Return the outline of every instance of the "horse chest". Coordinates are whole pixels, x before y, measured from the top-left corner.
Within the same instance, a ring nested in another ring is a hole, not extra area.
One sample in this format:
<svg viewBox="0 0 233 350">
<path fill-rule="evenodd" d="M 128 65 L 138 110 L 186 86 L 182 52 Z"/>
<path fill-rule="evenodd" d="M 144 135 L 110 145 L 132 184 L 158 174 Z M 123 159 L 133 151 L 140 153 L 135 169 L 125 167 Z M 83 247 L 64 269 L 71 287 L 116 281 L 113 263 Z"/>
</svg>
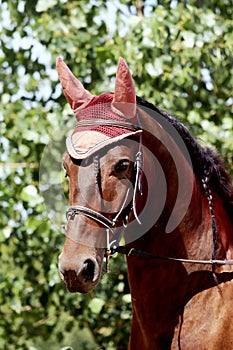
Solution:
<svg viewBox="0 0 233 350">
<path fill-rule="evenodd" d="M 211 272 L 206 271 L 187 276 L 183 269 L 172 271 L 173 266 L 172 264 L 168 275 L 161 273 L 159 278 L 155 281 L 150 277 L 146 281 L 138 268 L 137 281 L 137 285 L 132 285 L 134 292 L 132 293 L 133 311 L 133 315 L 130 350 L 145 350 L 149 349 L 158 350 L 232 350 L 233 348 L 233 310 L 232 306 L 233 286 L 233 279 L 231 282 L 231 274 L 227 274 L 227 280 L 219 284 L 219 288 L 215 286 Z M 171 276 L 178 275 L 178 271 L 180 275 L 179 283 L 175 284 L 171 283 Z M 150 287 L 148 291 L 142 286 L 149 285 L 150 280 Z M 170 282 L 167 276 L 170 275 Z"/>
<path fill-rule="evenodd" d="M 231 281 L 220 284 L 221 295 L 217 286 L 198 293 L 187 303 L 179 317 L 179 322 L 175 328 L 171 348 L 173 350 L 193 350 L 197 349 L 202 350 L 217 350 L 221 349 L 226 350 L 231 350 L 233 347 L 233 326 L 232 322 L 233 316 L 232 300 L 233 292 L 233 281 Z"/>
</svg>

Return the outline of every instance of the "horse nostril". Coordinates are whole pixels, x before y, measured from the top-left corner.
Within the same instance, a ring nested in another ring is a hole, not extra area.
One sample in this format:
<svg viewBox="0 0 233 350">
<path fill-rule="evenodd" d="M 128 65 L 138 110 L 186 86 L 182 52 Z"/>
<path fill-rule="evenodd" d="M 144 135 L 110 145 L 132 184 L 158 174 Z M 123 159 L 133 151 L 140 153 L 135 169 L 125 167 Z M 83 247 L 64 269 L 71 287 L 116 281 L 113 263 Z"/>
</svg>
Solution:
<svg viewBox="0 0 233 350">
<path fill-rule="evenodd" d="M 62 279 L 66 279 L 68 274 L 66 270 L 61 270 L 60 268 L 59 273 L 60 271 L 60 275 Z"/>
<path fill-rule="evenodd" d="M 82 275 L 85 282 L 92 282 L 94 278 L 95 274 L 95 266 L 94 262 L 90 259 L 88 259 L 84 261 L 84 266 L 82 271 Z"/>
</svg>

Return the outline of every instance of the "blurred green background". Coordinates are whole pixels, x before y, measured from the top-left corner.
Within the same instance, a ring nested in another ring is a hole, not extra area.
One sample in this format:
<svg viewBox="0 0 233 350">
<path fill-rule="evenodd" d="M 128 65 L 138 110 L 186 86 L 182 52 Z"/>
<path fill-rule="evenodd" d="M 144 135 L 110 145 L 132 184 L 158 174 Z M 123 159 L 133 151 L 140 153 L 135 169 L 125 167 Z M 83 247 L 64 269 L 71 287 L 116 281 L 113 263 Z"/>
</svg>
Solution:
<svg viewBox="0 0 233 350">
<path fill-rule="evenodd" d="M 177 115 L 202 144 L 217 148 L 222 155 L 229 170 L 233 175 L 233 144 L 232 87 L 233 9 L 231 0 L 181 1 L 177 0 L 151 1 L 98 1 L 36 0 L 9 1 L 0 0 L 0 219 L 0 349 L 61 350 L 71 347 L 75 350 L 96 349 L 117 350 L 126 349 L 130 330 L 131 308 L 126 265 L 123 257 L 115 257 L 111 264 L 111 274 L 103 276 L 100 285 L 89 295 L 68 294 L 58 274 L 57 257 L 64 243 L 64 234 L 47 217 L 44 201 L 39 188 L 39 167 L 43 151 L 57 130 L 74 117 L 62 94 L 55 68 L 55 60 L 60 54 L 74 73 L 93 94 L 112 91 L 119 55 L 126 59 L 135 80 L 137 94 L 173 114 Z"/>
</svg>

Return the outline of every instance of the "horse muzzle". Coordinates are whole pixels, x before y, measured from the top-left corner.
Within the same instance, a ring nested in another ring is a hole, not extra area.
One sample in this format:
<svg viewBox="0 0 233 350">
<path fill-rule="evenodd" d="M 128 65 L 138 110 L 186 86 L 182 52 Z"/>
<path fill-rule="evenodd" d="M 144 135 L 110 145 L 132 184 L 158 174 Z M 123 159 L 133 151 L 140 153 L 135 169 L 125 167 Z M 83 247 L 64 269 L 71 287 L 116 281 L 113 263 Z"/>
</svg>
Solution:
<svg viewBox="0 0 233 350">
<path fill-rule="evenodd" d="M 90 256 L 86 254 L 77 255 L 76 258 L 72 256 L 69 260 L 63 252 L 59 257 L 59 268 L 60 274 L 62 279 L 65 283 L 68 291 L 72 293 L 78 292 L 83 293 L 88 293 L 98 284 L 100 277 L 102 269 L 102 264 L 94 257 Z"/>
</svg>

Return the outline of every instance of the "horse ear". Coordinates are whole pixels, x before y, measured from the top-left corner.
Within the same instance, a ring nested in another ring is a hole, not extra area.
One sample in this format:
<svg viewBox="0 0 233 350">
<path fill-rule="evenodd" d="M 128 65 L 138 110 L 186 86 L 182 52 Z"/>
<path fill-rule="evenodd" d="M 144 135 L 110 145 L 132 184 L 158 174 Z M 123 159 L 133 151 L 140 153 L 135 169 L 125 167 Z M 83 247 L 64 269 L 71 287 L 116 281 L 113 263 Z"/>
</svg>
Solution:
<svg viewBox="0 0 233 350">
<path fill-rule="evenodd" d="M 84 108 L 91 100 L 94 96 L 86 90 L 84 88 L 80 81 L 75 77 L 68 67 L 59 56 L 56 61 L 56 67 L 58 74 L 62 87 L 64 94 L 72 109 L 75 113 L 78 109 Z"/>
<path fill-rule="evenodd" d="M 119 59 L 117 72 L 116 77 L 115 89 L 113 101 L 112 103 L 114 107 L 122 112 L 126 118 L 134 118 L 136 111 L 136 95 L 134 83 L 132 76 L 128 67 L 125 61 L 120 57 Z"/>
</svg>

